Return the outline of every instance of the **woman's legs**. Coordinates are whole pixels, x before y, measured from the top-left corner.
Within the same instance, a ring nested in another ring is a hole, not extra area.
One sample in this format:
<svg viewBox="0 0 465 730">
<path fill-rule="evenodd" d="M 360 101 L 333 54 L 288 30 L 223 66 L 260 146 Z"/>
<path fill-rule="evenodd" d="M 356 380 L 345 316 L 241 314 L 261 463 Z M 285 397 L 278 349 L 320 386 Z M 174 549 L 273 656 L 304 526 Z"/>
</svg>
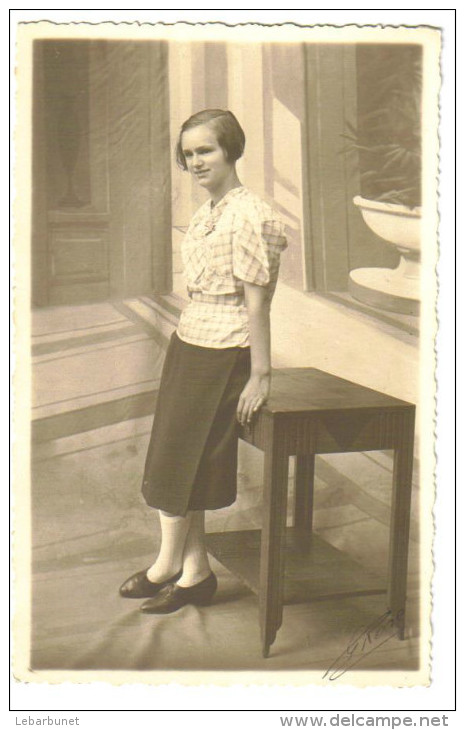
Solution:
<svg viewBox="0 0 465 730">
<path fill-rule="evenodd" d="M 161 544 L 159 553 L 155 563 L 151 566 L 147 572 L 147 578 L 152 582 L 159 583 L 169 579 L 179 572 L 183 565 L 183 555 L 185 548 L 186 540 L 190 527 L 193 513 L 189 513 L 184 517 L 170 514 L 160 510 L 159 514 L 161 530 Z"/>
<path fill-rule="evenodd" d="M 176 582 L 182 587 L 189 587 L 205 579 L 211 572 L 205 542 L 205 511 L 192 511 L 187 513 L 185 517 L 173 515 L 159 510 L 161 530 L 161 545 L 157 559 L 147 572 L 147 577 L 151 582 L 160 583 L 172 577 L 182 569 L 182 577 Z"/>
<path fill-rule="evenodd" d="M 185 588 L 192 586 L 200 582 L 210 575 L 211 571 L 208 559 L 205 542 L 205 511 L 193 511 L 188 513 L 191 517 L 189 529 L 185 544 L 183 556 L 183 570 L 181 578 L 177 582 L 178 585 Z"/>
<path fill-rule="evenodd" d="M 177 517 L 160 512 L 160 518 L 162 529 L 162 543 L 157 560 L 147 573 L 147 578 L 157 583 L 175 575 L 182 568 L 182 575 L 176 582 L 170 581 L 140 606 L 141 613 L 164 614 L 175 612 L 187 604 L 204 605 L 210 602 L 217 588 L 217 580 L 210 568 L 205 544 L 204 511 L 193 511 L 187 513 L 186 517 Z M 147 596 L 152 592 L 146 589 L 144 584 Z"/>
</svg>

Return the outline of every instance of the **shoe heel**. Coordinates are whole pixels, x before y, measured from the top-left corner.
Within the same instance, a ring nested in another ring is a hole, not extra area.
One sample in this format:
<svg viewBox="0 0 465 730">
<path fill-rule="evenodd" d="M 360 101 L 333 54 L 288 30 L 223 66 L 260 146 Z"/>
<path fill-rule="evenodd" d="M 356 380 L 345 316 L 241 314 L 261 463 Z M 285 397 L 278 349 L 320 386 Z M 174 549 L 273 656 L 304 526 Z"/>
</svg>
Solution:
<svg viewBox="0 0 465 730">
<path fill-rule="evenodd" d="M 217 589 L 217 582 L 216 577 L 212 573 L 212 578 L 208 585 L 204 587 L 201 591 L 199 591 L 197 596 L 193 597 L 190 602 L 194 605 L 205 606 L 210 604 Z"/>
</svg>

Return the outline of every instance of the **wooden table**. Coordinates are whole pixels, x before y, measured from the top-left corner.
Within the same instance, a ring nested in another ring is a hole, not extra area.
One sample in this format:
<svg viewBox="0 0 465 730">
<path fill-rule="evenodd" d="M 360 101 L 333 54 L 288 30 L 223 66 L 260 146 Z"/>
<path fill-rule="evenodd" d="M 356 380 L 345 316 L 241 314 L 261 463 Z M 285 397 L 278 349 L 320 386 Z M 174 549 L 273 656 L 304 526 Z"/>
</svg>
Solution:
<svg viewBox="0 0 465 730">
<path fill-rule="evenodd" d="M 245 581 L 259 595 L 259 615 L 263 654 L 266 658 L 282 622 L 283 604 L 345 596 L 387 593 L 387 607 L 401 639 L 404 632 L 415 410 L 414 405 L 312 368 L 290 368 L 273 371 L 271 396 L 251 427 L 242 431 L 241 438 L 264 452 L 263 521 L 261 531 L 227 532 L 207 535 L 208 550 L 234 572 L 241 574 Z M 312 518 L 315 454 L 364 451 L 394 449 L 394 460 L 387 581 L 378 578 L 312 533 Z M 286 527 L 288 468 L 290 455 L 295 455 L 295 503 L 292 527 Z"/>
</svg>

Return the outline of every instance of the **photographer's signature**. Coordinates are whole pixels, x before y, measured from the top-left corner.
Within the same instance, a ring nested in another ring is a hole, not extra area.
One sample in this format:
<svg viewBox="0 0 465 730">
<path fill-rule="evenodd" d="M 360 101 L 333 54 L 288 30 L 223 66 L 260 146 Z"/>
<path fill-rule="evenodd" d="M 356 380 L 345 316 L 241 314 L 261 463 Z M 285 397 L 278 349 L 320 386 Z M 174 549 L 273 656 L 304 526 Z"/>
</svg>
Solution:
<svg viewBox="0 0 465 730">
<path fill-rule="evenodd" d="M 388 610 L 365 628 L 352 639 L 346 648 L 333 663 L 322 677 L 333 681 L 339 678 L 347 671 L 368 655 L 398 634 L 398 628 L 403 619 L 404 610 L 400 611 L 394 617 L 390 610 Z"/>
</svg>

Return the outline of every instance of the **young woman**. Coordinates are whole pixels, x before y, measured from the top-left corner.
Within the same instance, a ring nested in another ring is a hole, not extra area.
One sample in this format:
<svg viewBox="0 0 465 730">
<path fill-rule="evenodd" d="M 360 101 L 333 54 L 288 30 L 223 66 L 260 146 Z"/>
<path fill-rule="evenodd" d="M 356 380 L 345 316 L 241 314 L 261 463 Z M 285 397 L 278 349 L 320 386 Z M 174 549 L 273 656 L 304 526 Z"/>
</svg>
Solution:
<svg viewBox="0 0 465 730">
<path fill-rule="evenodd" d="M 244 153 L 245 135 L 235 116 L 229 111 L 208 109 L 193 115 L 182 125 L 176 149 L 177 162 L 209 193 L 209 199 L 194 215 L 184 240 L 182 251 L 190 300 L 171 339 L 164 364 L 152 434 L 147 456 L 142 490 L 147 504 L 159 510 L 162 537 L 160 550 L 154 564 L 132 576 L 120 587 L 120 595 L 129 598 L 149 598 L 140 606 L 144 613 L 170 613 L 187 604 L 207 604 L 212 598 L 218 584 L 210 568 L 205 545 L 204 510 L 224 507 L 233 503 L 236 497 L 237 445 L 239 423 L 246 426 L 268 397 L 270 388 L 270 305 L 278 275 L 280 253 L 286 247 L 283 226 L 269 205 L 241 184 L 236 171 L 236 162 Z"/>
</svg>

